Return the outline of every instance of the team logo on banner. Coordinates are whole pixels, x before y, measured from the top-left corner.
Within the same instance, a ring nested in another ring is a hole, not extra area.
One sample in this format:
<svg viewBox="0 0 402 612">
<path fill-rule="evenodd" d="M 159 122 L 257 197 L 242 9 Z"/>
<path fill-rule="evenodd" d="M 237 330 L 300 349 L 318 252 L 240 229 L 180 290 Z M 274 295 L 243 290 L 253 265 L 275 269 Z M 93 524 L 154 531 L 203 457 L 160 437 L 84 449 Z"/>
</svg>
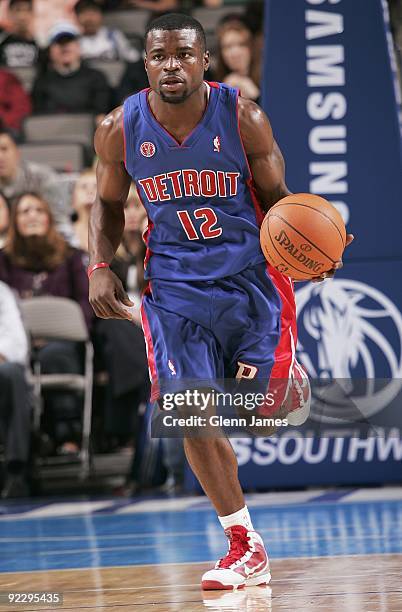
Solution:
<svg viewBox="0 0 402 612">
<path fill-rule="evenodd" d="M 298 359 L 305 367 L 311 377 L 336 381 L 333 386 L 342 387 L 343 394 L 331 394 L 330 381 L 326 393 L 326 410 L 320 413 L 320 420 L 330 423 L 340 419 L 353 420 L 358 415 L 368 417 L 382 410 L 393 400 L 402 387 L 402 315 L 393 302 L 376 288 L 355 280 L 335 279 L 318 285 L 308 284 L 296 292 L 299 334 L 298 343 Z"/>
<path fill-rule="evenodd" d="M 141 154 L 145 157 L 149 158 L 155 155 L 156 149 L 155 145 L 151 142 L 147 141 L 141 144 L 140 148 Z"/>
</svg>

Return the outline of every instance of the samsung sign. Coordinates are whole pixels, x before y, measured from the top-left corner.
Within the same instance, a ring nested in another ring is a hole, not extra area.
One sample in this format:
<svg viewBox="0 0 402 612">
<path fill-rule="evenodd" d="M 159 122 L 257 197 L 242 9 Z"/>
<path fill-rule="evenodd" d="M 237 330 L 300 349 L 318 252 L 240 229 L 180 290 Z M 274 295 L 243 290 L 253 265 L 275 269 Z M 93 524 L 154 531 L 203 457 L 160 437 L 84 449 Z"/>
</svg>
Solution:
<svg viewBox="0 0 402 612">
<path fill-rule="evenodd" d="M 345 222 L 349 221 L 349 208 L 345 201 L 335 199 L 341 195 L 346 200 L 348 191 L 348 164 L 346 159 L 339 159 L 347 153 L 347 126 L 343 121 L 347 112 L 347 101 L 342 89 L 345 85 L 345 48 L 343 44 L 322 43 L 323 38 L 327 41 L 334 36 L 344 34 L 344 19 L 342 13 L 334 13 L 322 8 L 318 9 L 306 9 L 305 15 L 307 87 L 314 91 L 308 95 L 306 106 L 308 115 L 317 125 L 311 128 L 308 141 L 311 154 L 326 156 L 324 161 L 311 161 L 309 165 L 310 181 L 309 192 L 327 196 L 342 214 Z M 327 3 L 307 0 L 307 4 L 317 5 Z M 338 160 L 333 162 L 333 155 L 338 156 Z M 336 0 L 330 4 L 338 4 L 340 0 Z"/>
</svg>

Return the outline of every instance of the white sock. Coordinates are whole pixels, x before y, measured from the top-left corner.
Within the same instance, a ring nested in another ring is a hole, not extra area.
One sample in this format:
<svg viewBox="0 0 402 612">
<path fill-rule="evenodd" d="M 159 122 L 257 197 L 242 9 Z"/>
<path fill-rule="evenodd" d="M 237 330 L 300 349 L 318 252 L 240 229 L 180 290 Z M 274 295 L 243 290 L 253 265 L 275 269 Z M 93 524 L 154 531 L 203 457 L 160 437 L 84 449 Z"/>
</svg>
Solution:
<svg viewBox="0 0 402 612">
<path fill-rule="evenodd" d="M 247 506 L 245 506 L 238 511 L 226 516 L 221 517 L 217 516 L 224 530 L 236 525 L 241 525 L 245 527 L 249 532 L 254 530 L 251 520 L 249 512 Z"/>
</svg>

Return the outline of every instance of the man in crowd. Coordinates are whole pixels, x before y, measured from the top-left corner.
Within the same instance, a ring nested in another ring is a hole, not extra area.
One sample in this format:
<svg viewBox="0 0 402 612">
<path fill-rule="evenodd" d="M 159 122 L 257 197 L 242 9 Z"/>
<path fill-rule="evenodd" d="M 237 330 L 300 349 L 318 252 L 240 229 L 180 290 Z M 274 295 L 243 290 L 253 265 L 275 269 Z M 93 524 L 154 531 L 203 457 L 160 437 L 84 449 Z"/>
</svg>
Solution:
<svg viewBox="0 0 402 612">
<path fill-rule="evenodd" d="M 67 113 L 92 113 L 98 123 L 110 109 L 110 89 L 103 73 L 87 66 L 82 63 L 79 38 L 80 34 L 76 27 L 68 23 L 59 23 L 52 28 L 49 35 L 49 45 L 48 49 L 49 59 L 46 69 L 36 80 L 33 87 L 32 96 L 34 112 L 42 114 Z"/>
<path fill-rule="evenodd" d="M 56 224 L 60 232 L 67 236 L 71 235 L 71 227 L 68 208 L 64 205 L 58 182 L 58 175 L 50 168 L 40 164 L 21 160 L 21 154 L 13 133 L 0 125 L 0 189 L 8 199 L 12 199 L 25 192 L 36 192 L 42 195 L 48 202 L 55 218 Z"/>
<path fill-rule="evenodd" d="M 28 389 L 25 377 L 25 367 L 28 355 L 28 343 L 18 307 L 11 289 L 5 284 L 0 281 L 0 426 L 5 447 L 6 467 L 6 478 L 1 494 L 2 498 L 29 496 L 29 491 L 26 479 L 26 471 L 29 452 L 30 434 L 30 410 Z"/>
<path fill-rule="evenodd" d="M 113 29 L 106 27 L 103 23 L 103 12 L 101 6 L 94 0 L 79 0 L 74 8 L 79 23 L 82 29 L 82 36 L 80 40 L 81 48 L 82 59 L 122 60 L 129 62 L 137 62 L 140 58 L 140 54 L 138 50 L 131 47 L 130 42 L 120 30 Z"/>
<path fill-rule="evenodd" d="M 11 26 L 10 31 L 0 31 L 0 64 L 13 68 L 35 66 L 38 58 L 39 49 L 32 34 L 33 12 L 32 0 L 9 0 L 9 4 L 8 19 Z"/>
</svg>

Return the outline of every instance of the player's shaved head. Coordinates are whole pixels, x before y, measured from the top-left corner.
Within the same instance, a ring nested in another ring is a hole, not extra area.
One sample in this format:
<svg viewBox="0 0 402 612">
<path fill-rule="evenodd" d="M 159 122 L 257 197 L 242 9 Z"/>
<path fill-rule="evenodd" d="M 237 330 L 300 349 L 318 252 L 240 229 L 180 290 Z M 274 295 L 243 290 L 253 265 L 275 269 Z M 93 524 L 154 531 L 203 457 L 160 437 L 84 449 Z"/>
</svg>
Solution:
<svg viewBox="0 0 402 612">
<path fill-rule="evenodd" d="M 204 30 L 199 21 L 188 15 L 176 13 L 168 13 L 157 18 L 151 21 L 146 30 L 144 37 L 144 48 L 146 49 L 148 36 L 150 32 L 155 31 L 191 30 L 195 31 L 203 52 L 206 50 L 206 39 Z"/>
</svg>

